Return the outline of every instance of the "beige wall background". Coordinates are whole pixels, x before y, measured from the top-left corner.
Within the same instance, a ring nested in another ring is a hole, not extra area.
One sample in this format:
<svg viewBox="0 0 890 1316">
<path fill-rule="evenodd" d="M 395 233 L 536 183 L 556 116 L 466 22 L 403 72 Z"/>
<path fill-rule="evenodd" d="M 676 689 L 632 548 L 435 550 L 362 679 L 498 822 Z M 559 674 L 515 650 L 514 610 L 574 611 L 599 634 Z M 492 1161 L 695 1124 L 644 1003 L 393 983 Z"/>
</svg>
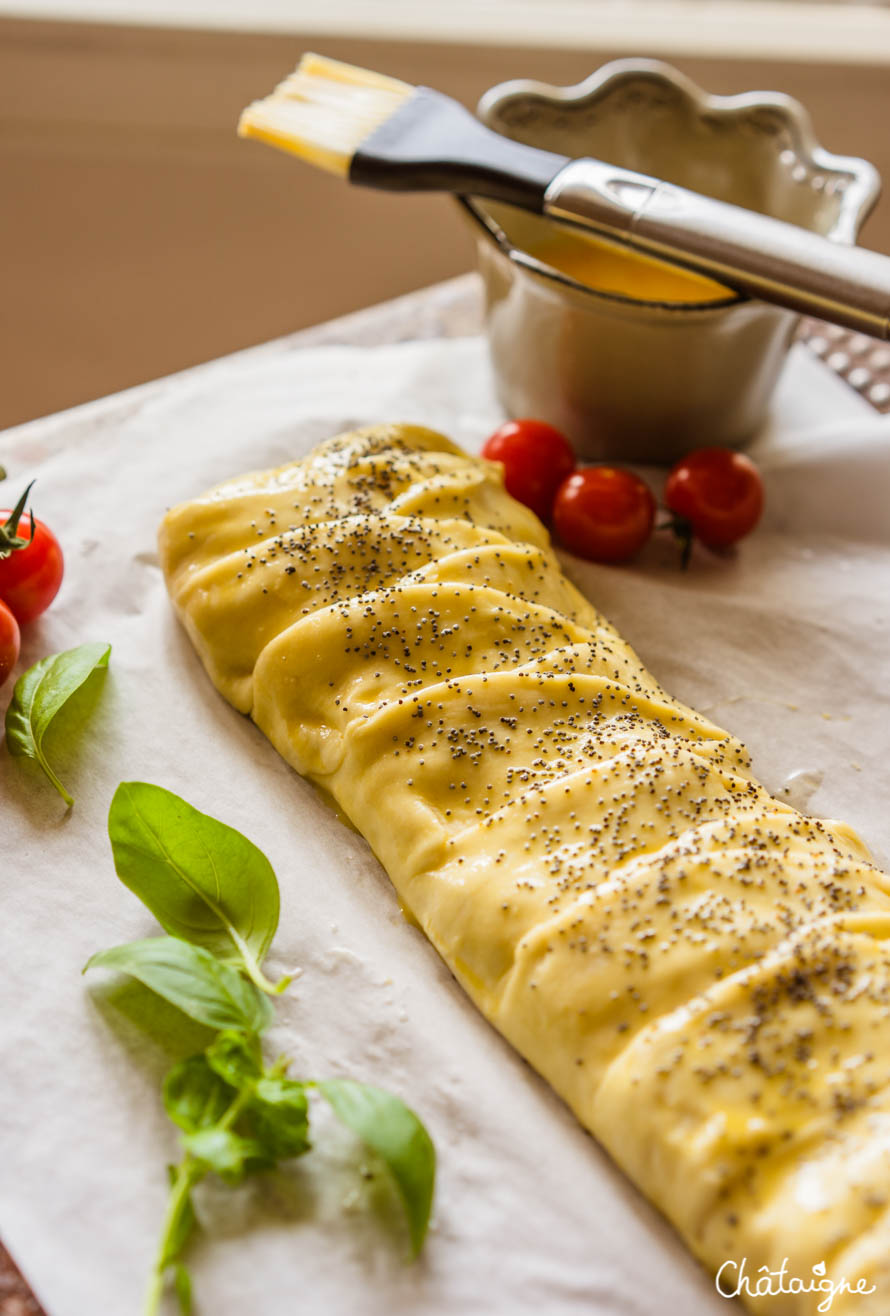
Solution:
<svg viewBox="0 0 890 1316">
<path fill-rule="evenodd" d="M 165 30 L 5 19 L 0 28 L 0 426 L 14 424 L 288 332 L 459 273 L 471 266 L 471 245 L 455 206 L 447 198 L 399 196 L 360 191 L 254 143 L 238 141 L 233 130 L 241 107 L 280 80 L 307 47 L 415 82 L 438 86 L 471 107 L 485 88 L 508 77 L 533 76 L 564 83 L 576 82 L 616 52 L 427 44 Z M 732 93 L 755 88 L 785 89 L 808 105 L 823 143 L 832 150 L 869 156 L 890 181 L 890 73 L 886 67 L 675 57 L 671 61 L 713 92 Z M 890 202 L 883 203 L 864 231 L 865 244 L 890 252 Z"/>
</svg>

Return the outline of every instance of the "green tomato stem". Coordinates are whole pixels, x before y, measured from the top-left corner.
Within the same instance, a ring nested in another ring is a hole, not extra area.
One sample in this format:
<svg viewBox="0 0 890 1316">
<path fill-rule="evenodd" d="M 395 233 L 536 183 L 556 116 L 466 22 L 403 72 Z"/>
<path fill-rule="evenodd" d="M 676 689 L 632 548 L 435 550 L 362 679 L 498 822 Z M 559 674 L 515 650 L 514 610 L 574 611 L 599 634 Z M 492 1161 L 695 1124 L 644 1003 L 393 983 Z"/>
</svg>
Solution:
<svg viewBox="0 0 890 1316">
<path fill-rule="evenodd" d="M 13 551 L 30 546 L 34 539 L 36 527 L 33 511 L 30 512 L 30 536 L 27 540 L 18 535 L 18 526 L 34 481 L 33 479 L 26 488 L 6 521 L 0 525 L 0 560 L 9 557 Z M 2 477 L 5 478 L 5 470 Z"/>
</svg>

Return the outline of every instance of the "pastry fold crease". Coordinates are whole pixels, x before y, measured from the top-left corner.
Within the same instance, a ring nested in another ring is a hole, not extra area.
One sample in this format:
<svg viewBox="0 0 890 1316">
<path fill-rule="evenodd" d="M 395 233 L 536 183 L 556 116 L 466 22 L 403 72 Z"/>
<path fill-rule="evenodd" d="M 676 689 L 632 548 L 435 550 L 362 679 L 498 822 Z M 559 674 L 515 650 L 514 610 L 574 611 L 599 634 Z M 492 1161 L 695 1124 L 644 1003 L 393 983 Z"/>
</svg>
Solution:
<svg viewBox="0 0 890 1316">
<path fill-rule="evenodd" d="M 740 742 L 666 694 L 615 630 L 563 575 L 541 522 L 506 494 L 499 466 L 467 455 L 433 431 L 392 424 L 330 439 L 303 460 L 233 480 L 167 513 L 160 531 L 161 560 L 173 604 L 219 693 L 253 719 L 292 766 L 327 790 L 371 844 L 400 896 L 481 1011 L 549 1082 L 707 1266 L 728 1276 L 782 1268 L 802 1283 L 747 1300 L 757 1313 L 810 1316 L 825 1298 L 812 1279 L 849 1283 L 831 1302 L 835 1316 L 887 1316 L 890 1301 L 890 883 L 847 827 L 802 816 L 758 784 Z"/>
</svg>

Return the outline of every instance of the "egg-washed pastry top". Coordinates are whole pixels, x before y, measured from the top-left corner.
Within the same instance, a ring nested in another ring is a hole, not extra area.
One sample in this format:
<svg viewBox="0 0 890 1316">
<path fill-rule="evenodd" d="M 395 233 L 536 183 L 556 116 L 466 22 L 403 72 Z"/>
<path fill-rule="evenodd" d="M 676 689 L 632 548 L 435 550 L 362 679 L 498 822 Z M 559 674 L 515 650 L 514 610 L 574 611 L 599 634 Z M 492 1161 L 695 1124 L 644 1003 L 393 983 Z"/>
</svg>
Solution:
<svg viewBox="0 0 890 1316">
<path fill-rule="evenodd" d="M 744 1258 L 750 1277 L 763 1265 L 795 1277 L 862 1280 L 859 1292 L 834 1297 L 834 1316 L 886 1316 L 890 1308 L 890 884 L 846 826 L 804 817 L 758 784 L 741 743 L 665 693 L 618 634 L 562 574 L 541 522 L 503 490 L 501 466 L 467 456 L 439 434 L 409 426 L 380 426 L 333 438 L 300 461 L 231 481 L 169 511 L 159 532 L 163 568 L 175 608 L 218 691 L 256 722 L 291 766 L 327 790 L 372 845 L 400 897 L 482 1012 L 542 1075 L 712 1270 Z M 750 1302 L 757 1313 L 815 1313 L 825 1293 L 786 1293 Z"/>
</svg>

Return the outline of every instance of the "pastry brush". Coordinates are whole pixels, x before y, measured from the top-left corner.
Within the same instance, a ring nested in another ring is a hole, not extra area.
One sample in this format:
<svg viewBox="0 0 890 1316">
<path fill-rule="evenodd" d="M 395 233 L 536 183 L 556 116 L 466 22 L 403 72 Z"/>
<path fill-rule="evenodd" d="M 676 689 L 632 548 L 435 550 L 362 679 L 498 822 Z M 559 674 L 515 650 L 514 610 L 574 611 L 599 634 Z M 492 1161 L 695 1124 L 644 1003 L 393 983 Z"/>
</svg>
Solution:
<svg viewBox="0 0 890 1316">
<path fill-rule="evenodd" d="M 519 143 L 486 128 L 466 108 L 439 92 L 308 53 L 295 70 L 271 95 L 249 106 L 240 117 L 239 135 L 258 138 L 354 183 L 387 190 L 466 193 L 511 204 L 583 228 L 711 278 L 736 291 L 885 339 L 890 337 L 890 258 L 866 249 L 842 245 L 804 228 L 626 169 L 590 158 L 574 159 Z"/>
</svg>

